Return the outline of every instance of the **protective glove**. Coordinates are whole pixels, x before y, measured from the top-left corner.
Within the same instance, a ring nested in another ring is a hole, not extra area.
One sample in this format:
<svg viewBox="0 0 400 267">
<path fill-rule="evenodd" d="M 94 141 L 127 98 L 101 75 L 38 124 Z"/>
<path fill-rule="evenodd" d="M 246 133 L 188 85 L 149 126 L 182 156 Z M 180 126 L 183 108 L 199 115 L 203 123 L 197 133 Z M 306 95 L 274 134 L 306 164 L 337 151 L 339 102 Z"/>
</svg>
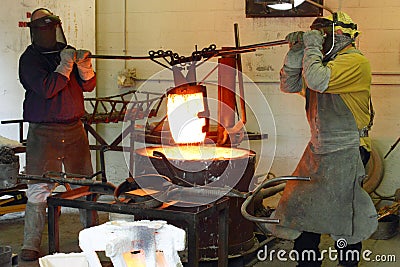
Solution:
<svg viewBox="0 0 400 267">
<path fill-rule="evenodd" d="M 303 36 L 304 32 L 302 31 L 297 31 L 295 32 L 289 33 L 285 38 L 285 40 L 289 42 L 289 47 L 291 48 L 293 47 L 294 49 L 299 48 L 301 48 L 303 43 Z M 296 46 L 297 44 L 297 47 L 296 48 L 292 46 Z"/>
<path fill-rule="evenodd" d="M 322 32 L 318 30 L 310 30 L 312 31 L 308 31 L 303 34 L 303 40 L 305 47 L 316 47 L 321 50 L 322 50 L 322 46 L 324 42 L 324 37 Z"/>
<path fill-rule="evenodd" d="M 91 60 L 92 59 L 88 57 L 91 55 L 90 51 L 86 50 L 77 50 L 76 53 L 77 54 L 75 62 L 77 64 L 80 77 L 84 80 L 89 80 L 95 76 L 94 69 L 93 71 Z"/>
<path fill-rule="evenodd" d="M 61 59 L 60 63 L 55 70 L 55 72 L 57 72 L 66 77 L 69 79 L 70 75 L 70 74 L 72 71 L 76 54 L 75 55 L 76 50 L 70 48 L 66 48 L 66 49 L 61 50 L 60 55 Z"/>
<path fill-rule="evenodd" d="M 303 36 L 304 32 L 302 31 L 296 31 L 298 32 L 293 32 L 288 34 L 285 38 L 285 40 L 289 42 L 289 46 L 290 48 L 285 58 L 284 62 L 284 66 L 294 69 L 301 69 L 302 67 L 302 62 L 304 51 Z"/>
</svg>

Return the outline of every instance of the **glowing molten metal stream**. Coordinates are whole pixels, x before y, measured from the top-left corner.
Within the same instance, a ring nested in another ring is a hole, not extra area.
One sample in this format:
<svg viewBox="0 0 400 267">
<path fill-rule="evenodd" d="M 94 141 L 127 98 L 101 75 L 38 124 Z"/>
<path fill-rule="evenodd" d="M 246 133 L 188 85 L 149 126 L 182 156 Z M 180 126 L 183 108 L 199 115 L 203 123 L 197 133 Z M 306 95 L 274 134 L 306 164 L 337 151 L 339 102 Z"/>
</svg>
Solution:
<svg viewBox="0 0 400 267">
<path fill-rule="evenodd" d="M 207 113 L 208 107 L 205 99 L 205 95 L 200 86 L 187 86 L 172 89 L 167 95 L 167 113 L 169 126 L 172 137 L 178 146 L 165 146 L 156 149 L 164 154 L 170 159 L 179 160 L 221 160 L 235 158 L 239 158 L 248 156 L 248 151 L 223 147 L 218 147 L 214 145 L 205 145 L 206 129 L 206 118 L 203 118 L 201 114 Z M 150 148 L 147 152 L 150 157 L 153 154 Z"/>
<path fill-rule="evenodd" d="M 193 93 L 191 94 L 168 94 L 167 107 L 167 113 L 170 131 L 175 143 L 179 144 L 200 143 L 204 142 L 206 134 L 203 130 L 205 123 L 205 118 L 199 118 L 197 113 L 205 111 L 203 97 L 203 93 Z"/>
</svg>

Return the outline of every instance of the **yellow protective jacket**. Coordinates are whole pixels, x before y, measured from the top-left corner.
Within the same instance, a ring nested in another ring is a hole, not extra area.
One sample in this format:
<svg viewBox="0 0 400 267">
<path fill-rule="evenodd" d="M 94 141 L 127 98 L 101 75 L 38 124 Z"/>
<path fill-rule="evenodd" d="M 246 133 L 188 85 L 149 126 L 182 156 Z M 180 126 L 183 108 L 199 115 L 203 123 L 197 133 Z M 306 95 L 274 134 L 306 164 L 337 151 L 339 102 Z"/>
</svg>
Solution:
<svg viewBox="0 0 400 267">
<path fill-rule="evenodd" d="M 331 74 L 328 86 L 325 93 L 339 94 L 353 115 L 359 130 L 368 125 L 370 121 L 370 112 L 369 108 L 371 76 L 371 69 L 369 61 L 358 50 L 352 47 L 340 51 L 334 61 L 328 62 L 327 67 L 331 69 Z M 371 141 L 370 137 L 360 137 L 360 145 L 365 147 L 369 151 L 371 151 Z"/>
</svg>

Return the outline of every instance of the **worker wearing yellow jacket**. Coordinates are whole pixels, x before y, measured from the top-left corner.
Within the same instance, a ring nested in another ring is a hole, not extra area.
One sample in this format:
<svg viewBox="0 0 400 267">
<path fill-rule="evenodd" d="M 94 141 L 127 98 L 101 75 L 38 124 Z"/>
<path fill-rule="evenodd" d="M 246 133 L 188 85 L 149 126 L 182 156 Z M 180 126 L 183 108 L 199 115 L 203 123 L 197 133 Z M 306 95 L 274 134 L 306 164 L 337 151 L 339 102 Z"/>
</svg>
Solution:
<svg viewBox="0 0 400 267">
<path fill-rule="evenodd" d="M 280 225 L 267 226 L 276 236 L 295 240 L 293 248 L 299 252 L 298 266 L 321 266 L 320 253 L 318 249 L 321 234 L 330 234 L 335 241 L 340 266 L 356 266 L 361 256 L 361 241 L 370 237 L 377 227 L 377 214 L 371 199 L 362 187 L 362 181 L 365 176 L 364 166 L 368 161 L 371 149 L 371 141 L 367 133 L 372 124 L 370 120 L 370 95 L 371 71 L 369 62 L 355 46 L 355 39 L 359 33 L 356 25 L 346 13 L 339 12 L 324 18 L 318 18 L 312 23 L 310 32 L 294 32 L 287 36 L 290 46 L 281 73 L 281 90 L 288 93 L 299 93 L 305 97 L 307 118 L 310 126 L 311 138 L 293 175 L 305 177 L 311 177 L 311 181 L 288 181 L 283 194 L 273 217 L 280 220 Z M 300 257 L 305 250 L 315 252 L 314 257 Z"/>
</svg>

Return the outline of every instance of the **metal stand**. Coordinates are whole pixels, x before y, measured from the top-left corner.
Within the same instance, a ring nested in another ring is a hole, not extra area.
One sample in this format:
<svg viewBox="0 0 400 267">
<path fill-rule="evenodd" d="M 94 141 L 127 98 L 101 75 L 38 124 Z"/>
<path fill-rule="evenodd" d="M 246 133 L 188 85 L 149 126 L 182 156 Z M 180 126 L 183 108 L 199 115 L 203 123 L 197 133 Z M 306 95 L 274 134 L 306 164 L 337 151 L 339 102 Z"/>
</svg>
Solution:
<svg viewBox="0 0 400 267">
<path fill-rule="evenodd" d="M 229 198 L 225 197 L 220 199 L 212 204 L 195 207 L 186 208 L 164 205 L 158 208 L 137 208 L 130 204 L 111 202 L 96 202 L 94 195 L 103 194 L 105 192 L 97 192 L 89 187 L 81 187 L 76 189 L 57 194 L 52 196 L 47 199 L 48 207 L 48 228 L 49 254 L 59 252 L 59 215 L 58 211 L 61 206 L 76 208 L 134 215 L 135 219 L 157 219 L 164 220 L 178 227 L 184 228 L 187 232 L 188 266 L 194 267 L 198 267 L 200 259 L 199 248 L 199 235 L 198 231 L 199 223 L 202 219 L 215 213 L 218 215 L 218 267 L 228 267 L 228 228 Z M 86 196 L 86 200 L 78 199 Z"/>
</svg>

